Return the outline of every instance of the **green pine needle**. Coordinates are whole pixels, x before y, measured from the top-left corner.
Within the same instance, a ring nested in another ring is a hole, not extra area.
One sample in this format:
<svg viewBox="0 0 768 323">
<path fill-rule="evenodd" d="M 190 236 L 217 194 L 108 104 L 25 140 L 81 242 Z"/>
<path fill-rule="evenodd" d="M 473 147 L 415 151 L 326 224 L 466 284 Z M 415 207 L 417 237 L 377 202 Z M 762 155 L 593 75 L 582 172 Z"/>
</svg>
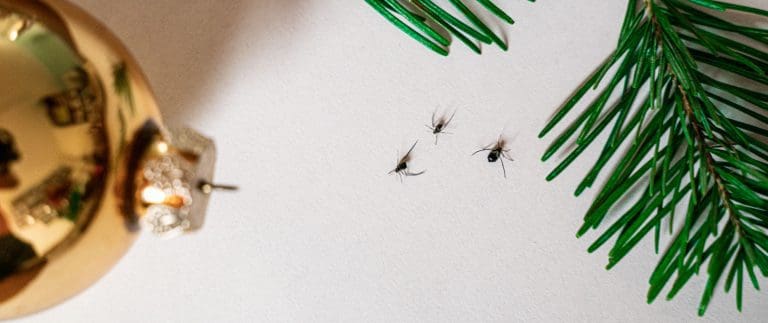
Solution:
<svg viewBox="0 0 768 323">
<path fill-rule="evenodd" d="M 604 133 L 608 137 L 594 165 L 576 190 L 577 196 L 592 186 L 611 160 L 617 162 L 587 213 L 578 235 L 608 225 L 590 248 L 591 252 L 612 241 L 607 268 L 612 268 L 653 231 L 655 248 L 659 248 L 662 221 L 668 221 L 670 228 L 669 242 L 650 278 L 648 302 L 652 302 L 668 287 L 667 298 L 672 299 L 694 275 L 705 272 L 707 279 L 698 313 L 704 315 L 718 285 L 723 282 L 726 292 L 735 284 L 737 309 L 741 310 L 744 280 L 746 275 L 755 289 L 759 289 L 757 274 L 768 277 L 768 95 L 764 92 L 768 84 L 768 29 L 745 26 L 717 16 L 715 11 L 734 10 L 767 18 L 768 11 L 714 0 L 630 0 L 616 51 L 555 115 L 540 134 L 545 136 L 581 103 L 588 91 L 597 90 L 599 94 L 545 152 L 543 159 L 547 160 L 560 151 L 568 154 L 546 179 L 553 180 Z"/>
<path fill-rule="evenodd" d="M 482 52 L 477 42 L 488 44 L 494 43 L 503 50 L 508 50 L 508 44 L 472 11 L 466 4 L 467 0 L 449 0 L 454 9 L 459 12 L 464 20 L 452 14 L 431 0 L 364 0 L 390 22 L 402 31 L 431 50 L 443 56 L 448 55 L 451 42 L 443 35 L 451 35 L 457 38 L 478 55 Z M 514 19 L 490 0 L 475 0 L 483 7 L 507 24 L 514 24 Z M 536 0 L 527 0 L 532 3 Z"/>
</svg>

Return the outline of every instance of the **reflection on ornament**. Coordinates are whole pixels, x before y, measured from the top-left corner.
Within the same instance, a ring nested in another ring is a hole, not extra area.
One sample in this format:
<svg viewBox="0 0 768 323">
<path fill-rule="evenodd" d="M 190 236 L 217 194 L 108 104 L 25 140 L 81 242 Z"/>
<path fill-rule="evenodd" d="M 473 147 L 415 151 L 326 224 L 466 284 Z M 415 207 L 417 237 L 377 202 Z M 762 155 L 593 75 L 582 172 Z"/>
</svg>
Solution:
<svg viewBox="0 0 768 323">
<path fill-rule="evenodd" d="M 91 81 L 87 73 L 83 68 L 78 66 L 66 73 L 63 77 L 64 84 L 65 89 L 61 92 L 44 97 L 42 101 L 46 107 L 52 123 L 57 126 L 62 127 L 71 126 L 90 122 L 94 122 L 101 117 L 98 107 L 102 106 L 100 95 L 101 91 L 96 88 L 96 83 Z"/>
<path fill-rule="evenodd" d="M 50 224 L 54 219 L 61 218 L 75 219 L 79 211 L 78 206 L 70 204 L 70 197 L 73 195 L 83 195 L 72 181 L 72 169 L 67 167 L 61 167 L 48 177 L 41 183 L 34 186 L 28 191 L 24 193 L 13 201 L 13 208 L 18 227 L 22 228 L 31 225 L 38 223 Z"/>
<path fill-rule="evenodd" d="M 30 17 L 6 9 L 0 8 L 0 36 L 11 41 L 15 41 L 27 30 L 31 27 L 32 21 Z"/>
<path fill-rule="evenodd" d="M 21 157 L 16 147 L 14 138 L 11 133 L 4 129 L 0 129 L 0 189 L 6 189 L 15 187 L 18 183 L 18 181 L 11 171 L 11 164 L 18 161 Z"/>
<path fill-rule="evenodd" d="M 31 313 L 56 304 L 86 288 L 108 271 L 123 255 L 142 229 L 167 238 L 201 228 L 210 192 L 216 188 L 230 188 L 211 184 L 215 159 L 215 148 L 211 140 L 188 129 L 169 131 L 165 127 L 148 84 L 134 60 L 107 29 L 74 6 L 63 0 L 0 0 L 0 98 L 0 319 Z"/>
</svg>

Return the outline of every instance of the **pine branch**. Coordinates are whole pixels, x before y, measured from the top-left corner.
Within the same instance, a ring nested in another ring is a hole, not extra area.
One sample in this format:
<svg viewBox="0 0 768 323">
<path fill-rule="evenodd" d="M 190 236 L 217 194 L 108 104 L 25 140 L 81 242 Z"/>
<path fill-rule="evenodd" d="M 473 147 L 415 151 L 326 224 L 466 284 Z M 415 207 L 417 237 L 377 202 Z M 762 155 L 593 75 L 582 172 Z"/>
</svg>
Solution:
<svg viewBox="0 0 768 323">
<path fill-rule="evenodd" d="M 648 301 L 652 303 L 668 286 L 667 298 L 671 300 L 694 275 L 706 269 L 707 279 L 698 314 L 704 315 L 716 288 L 723 281 L 727 293 L 736 282 L 736 307 L 741 310 L 745 271 L 755 289 L 759 289 L 757 273 L 768 278 L 768 95 L 762 93 L 768 84 L 768 30 L 741 25 L 708 13 L 704 7 L 720 11 L 731 10 L 768 17 L 768 10 L 711 0 L 630 0 L 616 51 L 555 115 L 539 136 L 545 136 L 573 110 L 590 90 L 599 90 L 597 97 L 553 143 L 542 159 L 546 161 L 559 151 L 567 151 L 567 156 L 547 178 L 553 180 L 594 143 L 598 136 L 607 132 L 608 138 L 596 162 L 576 190 L 576 196 L 591 187 L 610 160 L 618 161 L 587 213 L 579 236 L 612 222 L 588 250 L 592 252 L 614 239 L 607 268 L 612 268 L 642 240 L 653 232 L 655 250 L 658 254 L 663 222 L 668 222 L 671 239 L 651 276 Z M 641 194 L 622 213 L 623 201 L 637 192 Z M 572 150 L 564 148 L 567 142 L 576 142 Z M 681 219 L 675 220 L 676 213 L 684 211 Z M 629 147 L 621 154 L 622 144 Z"/>
<path fill-rule="evenodd" d="M 433 51 L 441 55 L 448 55 L 451 39 L 444 35 L 451 35 L 457 38 L 473 51 L 480 55 L 481 49 L 476 42 L 488 44 L 494 43 L 502 49 L 506 51 L 508 47 L 507 43 L 499 36 L 494 33 L 489 26 L 466 5 L 467 0 L 448 0 L 452 5 L 468 22 L 466 22 L 450 13 L 445 9 L 431 0 L 364 0 L 390 22 L 411 37 Z M 498 7 L 490 0 L 475 0 L 499 19 L 510 25 L 514 24 L 514 20 L 503 10 Z M 532 3 L 536 0 L 527 0 Z"/>
</svg>

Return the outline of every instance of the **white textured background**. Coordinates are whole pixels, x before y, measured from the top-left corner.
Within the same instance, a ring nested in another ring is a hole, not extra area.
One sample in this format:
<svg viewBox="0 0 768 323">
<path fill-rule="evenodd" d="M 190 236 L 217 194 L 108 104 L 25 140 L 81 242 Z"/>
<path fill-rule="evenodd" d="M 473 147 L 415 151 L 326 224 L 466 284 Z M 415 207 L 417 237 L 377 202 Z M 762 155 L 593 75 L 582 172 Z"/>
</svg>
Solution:
<svg viewBox="0 0 768 323">
<path fill-rule="evenodd" d="M 450 58 L 438 57 L 407 38 L 360 0 L 287 1 L 283 0 L 75 0 L 110 26 L 128 44 L 146 70 L 169 122 L 190 124 L 217 138 L 220 152 L 218 179 L 242 185 L 241 193 L 216 195 L 210 207 L 207 225 L 203 233 L 166 242 L 145 235 L 118 266 L 95 286 L 63 305 L 21 321 L 31 322 L 471 322 L 556 321 L 591 322 L 763 321 L 768 315 L 767 296 L 746 289 L 744 314 L 737 314 L 733 295 L 717 294 L 704 320 L 695 316 L 704 280 L 698 276 L 673 302 L 644 303 L 648 278 L 657 260 L 648 240 L 613 270 L 605 272 L 606 253 L 586 254 L 594 233 L 579 241 L 573 236 L 594 191 L 577 200 L 571 193 L 592 159 L 587 155 L 552 185 L 543 180 L 553 165 L 538 162 L 547 142 L 535 138 L 548 117 L 614 46 L 626 1 L 500 1 L 519 22 L 506 30 L 511 45 L 508 54 L 486 45 L 484 56 L 477 56 L 457 43 Z M 509 179 L 503 180 L 500 168 L 468 154 L 493 140 L 505 126 L 517 162 L 508 165 Z M 434 147 L 424 125 L 435 108 L 458 108 L 455 133 Z M 422 139 L 412 166 L 429 172 L 402 184 L 388 174 L 397 156 L 416 139 Z"/>
</svg>

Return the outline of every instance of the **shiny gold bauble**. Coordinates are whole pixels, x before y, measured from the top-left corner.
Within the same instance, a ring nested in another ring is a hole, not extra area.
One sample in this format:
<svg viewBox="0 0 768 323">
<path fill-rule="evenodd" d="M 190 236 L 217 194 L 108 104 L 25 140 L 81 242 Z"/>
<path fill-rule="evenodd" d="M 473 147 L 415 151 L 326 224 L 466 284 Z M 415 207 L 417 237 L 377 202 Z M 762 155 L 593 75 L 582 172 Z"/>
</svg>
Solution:
<svg viewBox="0 0 768 323">
<path fill-rule="evenodd" d="M 139 67 L 120 42 L 102 25 L 73 5 L 63 0 L 0 0 L 0 319 L 31 313 L 59 303 L 88 287 L 108 271 L 123 255 L 143 228 L 163 236 L 171 236 L 200 228 L 208 193 L 215 187 L 210 182 L 214 161 L 213 145 L 211 141 L 189 130 L 168 131 L 164 126 L 151 91 Z"/>
</svg>

